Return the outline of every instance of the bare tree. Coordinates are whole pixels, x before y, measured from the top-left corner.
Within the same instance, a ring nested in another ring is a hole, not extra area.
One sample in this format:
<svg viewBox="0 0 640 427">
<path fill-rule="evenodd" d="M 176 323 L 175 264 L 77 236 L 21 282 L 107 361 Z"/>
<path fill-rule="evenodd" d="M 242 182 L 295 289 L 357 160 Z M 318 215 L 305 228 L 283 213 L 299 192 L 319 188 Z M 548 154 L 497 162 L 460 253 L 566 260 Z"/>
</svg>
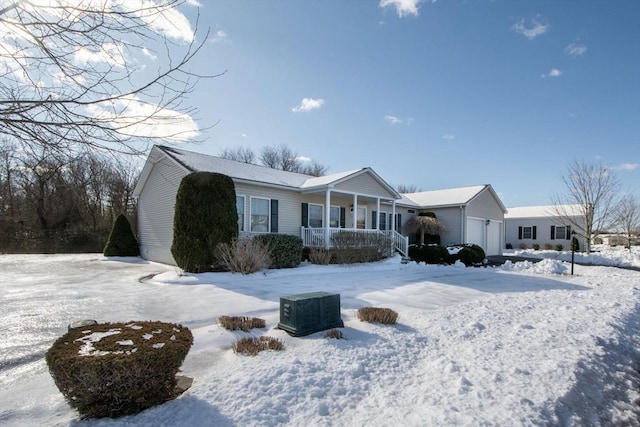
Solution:
<svg viewBox="0 0 640 427">
<path fill-rule="evenodd" d="M 197 22 L 193 31 L 188 20 L 178 9 L 185 0 L 124 1 L 120 2 L 55 0 L 39 2 L 13 0 L 0 7 L 0 132 L 23 144 L 51 148 L 60 152 L 79 147 L 88 147 L 128 153 L 138 153 L 145 150 L 149 143 L 161 140 L 172 142 L 184 141 L 195 137 L 198 131 L 192 117 L 197 111 L 184 105 L 184 101 L 200 78 L 205 77 L 189 70 L 187 66 L 207 40 L 196 42 Z"/>
<path fill-rule="evenodd" d="M 396 190 L 401 194 L 416 193 L 421 191 L 423 190 L 416 185 L 414 184 L 403 185 L 405 184 L 401 184 L 397 186 Z"/>
<path fill-rule="evenodd" d="M 293 172 L 298 172 L 300 167 L 299 161 L 297 159 L 299 155 L 292 150 L 286 145 L 282 144 L 274 147 L 267 146 L 262 148 L 260 156 L 260 160 L 263 165 L 275 169 Z"/>
<path fill-rule="evenodd" d="M 565 224 L 570 225 L 573 232 L 586 240 L 586 252 L 590 254 L 592 237 L 596 231 L 604 229 L 610 216 L 614 201 L 618 194 L 620 184 L 613 171 L 599 163 L 587 163 L 583 161 L 574 160 L 568 164 L 566 174 L 562 177 L 565 187 L 566 194 L 553 196 L 553 213 L 561 218 Z M 570 205 L 578 205 L 580 222 L 577 220 Z"/>
<path fill-rule="evenodd" d="M 225 148 L 218 157 L 250 164 L 256 164 L 257 157 L 255 153 L 251 148 L 241 147 L 237 147 L 233 148 Z"/>
<path fill-rule="evenodd" d="M 314 160 L 313 160 L 308 163 L 301 163 L 300 165 L 299 172 L 304 174 L 318 177 L 326 174 L 328 168 L 325 166 L 320 164 Z"/>
<path fill-rule="evenodd" d="M 612 221 L 615 228 L 625 234 L 627 238 L 628 248 L 631 251 L 631 244 L 634 233 L 638 233 L 640 229 L 640 204 L 637 198 L 636 198 L 630 194 L 623 196 L 613 209 Z"/>
</svg>

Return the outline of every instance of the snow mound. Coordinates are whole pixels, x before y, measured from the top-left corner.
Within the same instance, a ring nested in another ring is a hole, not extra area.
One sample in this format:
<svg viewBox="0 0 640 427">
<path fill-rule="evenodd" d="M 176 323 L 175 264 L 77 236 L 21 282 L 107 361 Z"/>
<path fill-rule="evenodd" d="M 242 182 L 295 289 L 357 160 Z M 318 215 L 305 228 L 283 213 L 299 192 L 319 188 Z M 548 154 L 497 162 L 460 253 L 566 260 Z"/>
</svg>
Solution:
<svg viewBox="0 0 640 427">
<path fill-rule="evenodd" d="M 545 259 L 536 263 L 528 261 L 519 262 L 513 263 L 508 260 L 501 266 L 501 269 L 509 271 L 537 274 L 555 274 L 562 275 L 569 274 L 570 270 L 570 265 L 562 261 L 550 259 Z"/>
</svg>

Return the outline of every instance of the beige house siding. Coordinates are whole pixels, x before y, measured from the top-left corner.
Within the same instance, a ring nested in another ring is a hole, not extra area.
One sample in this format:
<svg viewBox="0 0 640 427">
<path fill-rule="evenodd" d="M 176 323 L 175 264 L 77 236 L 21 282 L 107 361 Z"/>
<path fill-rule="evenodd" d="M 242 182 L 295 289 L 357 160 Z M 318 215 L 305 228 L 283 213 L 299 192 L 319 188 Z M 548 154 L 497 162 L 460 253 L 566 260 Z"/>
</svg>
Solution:
<svg viewBox="0 0 640 427">
<path fill-rule="evenodd" d="M 170 251 L 173 237 L 173 227 L 175 200 L 180 181 L 189 173 L 166 157 L 161 157 L 159 161 L 153 166 L 138 200 L 138 236 L 142 257 L 148 260 L 174 265 L 175 263 Z"/>
<path fill-rule="evenodd" d="M 467 205 L 466 210 L 467 216 L 488 219 L 492 219 L 502 221 L 504 216 L 503 212 L 492 195 L 490 191 L 483 191 Z"/>
<path fill-rule="evenodd" d="M 463 210 L 459 207 L 448 207 L 446 208 L 427 209 L 423 211 L 433 212 L 436 215 L 437 219 L 441 221 L 446 230 L 441 233 L 441 245 L 448 245 L 463 243 L 462 224 L 462 220 Z"/>
<path fill-rule="evenodd" d="M 381 195 L 390 199 L 395 197 L 371 175 L 368 173 L 363 173 L 335 186 L 336 190 L 339 190 L 351 193 L 355 193 L 367 195 Z"/>
</svg>

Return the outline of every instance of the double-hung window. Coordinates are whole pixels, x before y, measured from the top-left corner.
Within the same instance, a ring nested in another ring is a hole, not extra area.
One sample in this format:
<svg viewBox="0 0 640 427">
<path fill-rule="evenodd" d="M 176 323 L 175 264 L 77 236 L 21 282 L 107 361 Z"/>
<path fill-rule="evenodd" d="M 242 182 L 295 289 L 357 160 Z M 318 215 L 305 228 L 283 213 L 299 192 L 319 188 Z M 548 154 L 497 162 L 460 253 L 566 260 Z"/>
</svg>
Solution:
<svg viewBox="0 0 640 427">
<path fill-rule="evenodd" d="M 556 226 L 555 229 L 555 239 L 559 239 L 566 240 L 570 238 L 567 234 L 567 227 L 563 226 Z"/>
<path fill-rule="evenodd" d="M 270 231 L 270 199 L 251 197 L 251 232 L 262 233 L 266 233 Z"/>
<path fill-rule="evenodd" d="M 340 226 L 340 207 L 335 206 L 331 206 L 330 209 L 330 219 L 329 226 L 332 228 L 339 228 Z"/>
<path fill-rule="evenodd" d="M 532 239 L 532 233 L 533 227 L 529 226 L 523 226 L 522 229 L 522 239 Z"/>
<path fill-rule="evenodd" d="M 323 228 L 323 206 L 318 204 L 308 204 L 308 226 L 312 228 Z"/>
</svg>

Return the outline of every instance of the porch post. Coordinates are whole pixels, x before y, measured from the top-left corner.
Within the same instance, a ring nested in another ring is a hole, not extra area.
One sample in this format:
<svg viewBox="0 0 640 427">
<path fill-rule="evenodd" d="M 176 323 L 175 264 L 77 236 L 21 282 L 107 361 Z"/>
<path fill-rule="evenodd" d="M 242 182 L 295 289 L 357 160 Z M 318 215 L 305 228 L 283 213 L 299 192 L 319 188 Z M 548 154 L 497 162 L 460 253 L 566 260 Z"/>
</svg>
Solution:
<svg viewBox="0 0 640 427">
<path fill-rule="evenodd" d="M 392 202 L 392 206 L 391 229 L 392 231 L 396 231 L 396 201 L 395 198 Z"/>
<path fill-rule="evenodd" d="M 357 224 L 358 206 L 357 202 L 358 198 L 356 193 L 353 196 L 353 203 L 352 222 L 352 227 L 355 231 L 357 228 Z"/>
<path fill-rule="evenodd" d="M 374 227 L 374 229 L 379 230 L 379 226 L 380 210 L 380 198 L 377 198 L 377 210 L 375 218 L 375 221 L 373 225 Z"/>
<path fill-rule="evenodd" d="M 325 230 L 324 234 L 325 236 L 325 248 L 330 249 L 330 231 L 329 227 L 330 223 L 330 198 L 331 190 L 328 188 L 326 192 L 325 211 L 325 222 L 324 226 Z"/>
</svg>

